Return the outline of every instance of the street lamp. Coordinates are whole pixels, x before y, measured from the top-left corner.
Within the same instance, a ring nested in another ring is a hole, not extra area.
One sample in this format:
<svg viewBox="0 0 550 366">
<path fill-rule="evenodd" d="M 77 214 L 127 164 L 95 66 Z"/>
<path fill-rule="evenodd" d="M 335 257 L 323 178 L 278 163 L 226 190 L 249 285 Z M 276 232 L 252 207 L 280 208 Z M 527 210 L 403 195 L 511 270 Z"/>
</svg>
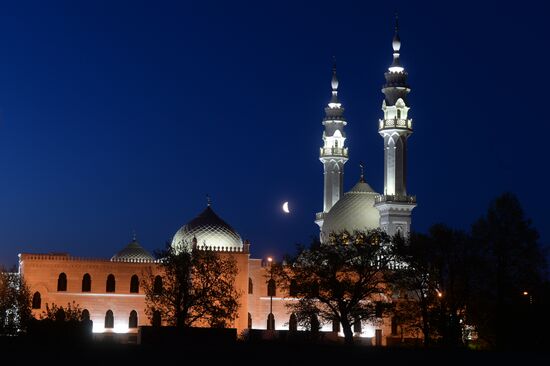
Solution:
<svg viewBox="0 0 550 366">
<path fill-rule="evenodd" d="M 270 279 L 268 283 L 268 294 L 270 297 L 270 312 L 268 316 L 267 323 L 267 329 L 270 330 L 274 330 L 275 328 L 275 323 L 274 316 L 272 312 L 272 303 L 273 297 L 275 293 L 275 283 L 273 279 L 273 275 L 272 264 L 273 260 L 272 256 L 267 258 L 270 268 Z"/>
</svg>

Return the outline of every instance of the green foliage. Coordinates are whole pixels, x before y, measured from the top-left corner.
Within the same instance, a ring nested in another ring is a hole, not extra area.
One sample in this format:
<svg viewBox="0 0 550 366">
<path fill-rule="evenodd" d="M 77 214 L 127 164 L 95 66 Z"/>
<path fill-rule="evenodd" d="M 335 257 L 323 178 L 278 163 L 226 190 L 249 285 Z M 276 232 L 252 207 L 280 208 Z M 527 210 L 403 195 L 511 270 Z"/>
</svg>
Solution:
<svg viewBox="0 0 550 366">
<path fill-rule="evenodd" d="M 316 314 L 320 324 L 336 321 L 341 323 L 347 343 L 353 343 L 353 325 L 357 322 L 369 321 L 375 323 L 381 320 L 379 314 L 388 304 L 388 288 L 386 280 L 394 259 L 389 238 L 381 229 L 366 232 L 342 233 L 330 233 L 326 244 L 315 240 L 309 248 L 300 248 L 296 257 L 286 259 L 287 265 L 273 265 L 272 269 L 279 286 L 288 293 L 294 280 L 297 285 L 295 289 L 298 300 L 289 304 L 290 311 L 295 313 L 301 326 L 311 326 L 312 315 Z"/>
<path fill-rule="evenodd" d="M 0 267 L 0 334 L 14 335 L 25 330 L 29 321 L 32 316 L 31 305 L 31 298 L 30 291 L 23 278 L 14 269 L 10 272 Z"/>
<path fill-rule="evenodd" d="M 236 318 L 239 306 L 238 299 L 240 294 L 235 287 L 235 280 L 237 273 L 236 261 L 230 256 L 224 256 L 214 251 L 193 249 L 190 253 L 184 250 L 175 250 L 168 243 L 166 249 L 156 254 L 161 259 L 157 274 L 150 268 L 143 277 L 142 284 L 146 297 L 146 313 L 151 320 L 155 312 L 159 311 L 163 321 L 170 325 L 181 327 L 188 327 L 200 324 L 223 328 L 229 326 Z M 162 292 L 155 288 L 155 276 L 161 276 L 163 285 Z"/>
</svg>

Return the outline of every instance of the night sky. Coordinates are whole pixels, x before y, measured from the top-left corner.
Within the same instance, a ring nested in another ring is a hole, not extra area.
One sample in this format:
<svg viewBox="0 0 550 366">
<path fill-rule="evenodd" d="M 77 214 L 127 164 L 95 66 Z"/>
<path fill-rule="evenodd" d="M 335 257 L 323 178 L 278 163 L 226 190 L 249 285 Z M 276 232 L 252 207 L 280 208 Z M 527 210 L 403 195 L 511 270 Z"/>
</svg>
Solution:
<svg viewBox="0 0 550 366">
<path fill-rule="evenodd" d="M 408 192 L 417 196 L 418 206 L 413 212 L 413 230 L 424 231 L 438 221 L 466 230 L 487 208 L 490 201 L 506 190 L 515 193 L 540 233 L 543 244 L 550 240 L 547 218 L 548 153 L 545 138 L 548 123 L 549 49 L 548 7 L 527 1 L 507 5 L 501 1 L 452 2 L 332 1 L 279 1 L 230 1 L 186 3 L 182 1 L 4 2 L 0 10 L 0 264 L 14 265 L 20 252 L 67 252 L 77 256 L 109 258 L 128 243 L 134 230 L 143 246 L 150 250 L 159 249 L 182 226 L 205 208 L 207 194 L 211 195 L 214 210 L 252 244 L 253 258 L 293 252 L 295 243 L 307 244 L 318 231 L 313 215 L 322 209 L 322 166 L 318 159 L 324 109 L 330 98 L 331 58 L 336 55 L 340 82 L 339 95 L 345 109 L 350 159 L 346 165 L 345 191 L 359 179 L 359 162 L 365 162 L 367 182 L 378 192 L 383 191 L 383 142 L 376 130 L 381 113 L 383 74 L 390 63 L 395 9 L 399 10 L 402 62 L 408 72 L 414 132 L 409 141 Z M 282 202 L 290 201 L 291 215 L 282 214 Z"/>
</svg>

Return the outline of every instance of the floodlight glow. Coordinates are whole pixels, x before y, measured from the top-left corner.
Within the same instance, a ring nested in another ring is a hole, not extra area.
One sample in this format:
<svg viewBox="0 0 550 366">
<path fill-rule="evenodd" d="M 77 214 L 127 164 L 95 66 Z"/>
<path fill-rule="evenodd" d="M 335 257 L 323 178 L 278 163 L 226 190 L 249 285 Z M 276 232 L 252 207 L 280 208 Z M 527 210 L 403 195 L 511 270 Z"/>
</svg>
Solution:
<svg viewBox="0 0 550 366">
<path fill-rule="evenodd" d="M 398 73 L 403 72 L 404 68 L 400 66 L 392 66 L 394 67 L 389 67 L 389 71 L 392 73 Z"/>
</svg>

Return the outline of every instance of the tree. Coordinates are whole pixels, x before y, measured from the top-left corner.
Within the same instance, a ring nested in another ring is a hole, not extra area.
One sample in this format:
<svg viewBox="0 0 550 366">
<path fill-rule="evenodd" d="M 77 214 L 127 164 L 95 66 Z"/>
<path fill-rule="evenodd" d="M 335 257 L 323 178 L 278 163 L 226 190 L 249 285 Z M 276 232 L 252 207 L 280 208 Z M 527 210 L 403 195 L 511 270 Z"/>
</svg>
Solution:
<svg viewBox="0 0 550 366">
<path fill-rule="evenodd" d="M 400 236 L 395 238 L 394 243 L 398 259 L 403 265 L 393 273 L 391 283 L 397 298 L 393 316 L 402 329 L 408 333 L 415 334 L 420 331 L 423 336 L 423 344 L 428 346 L 434 336 L 434 309 L 436 308 L 438 288 L 437 275 L 431 258 L 433 253 L 430 239 L 425 235 L 412 233 L 408 241 Z"/>
<path fill-rule="evenodd" d="M 168 243 L 166 249 L 156 253 L 159 260 L 158 271 L 149 270 L 144 277 L 142 284 L 146 297 L 146 314 L 152 319 L 159 314 L 164 321 L 171 325 L 179 327 L 188 327 L 196 325 L 207 324 L 212 327 L 228 327 L 236 318 L 239 305 L 238 300 L 240 294 L 235 287 L 235 280 L 238 270 L 234 258 L 209 250 L 199 250 L 194 248 L 190 251 L 175 249 Z M 159 289 L 158 275 L 162 280 L 162 288 Z"/>
<path fill-rule="evenodd" d="M 353 325 L 365 321 L 376 322 L 380 320 L 382 310 L 388 303 L 389 288 L 386 284 L 386 278 L 394 258 L 390 248 L 389 236 L 379 229 L 365 232 L 356 231 L 352 234 L 345 232 L 330 234 L 326 243 L 321 243 L 315 239 L 309 248 L 299 248 L 296 258 L 288 258 L 285 264 L 274 265 L 274 274 L 279 286 L 288 292 L 292 286 L 298 300 L 288 305 L 302 323 L 317 323 L 312 316 L 317 315 L 321 323 L 337 321 L 341 324 L 347 344 L 353 344 Z"/>
<path fill-rule="evenodd" d="M 411 331 L 420 330 L 423 335 L 425 345 L 429 345 L 436 338 L 448 346 L 462 346 L 462 329 L 465 324 L 465 313 L 466 305 L 471 294 L 474 283 L 472 274 L 477 266 L 477 252 L 468 235 L 462 231 L 454 230 L 442 224 L 436 224 L 431 227 L 427 235 L 414 233 L 407 239 L 397 237 L 393 240 L 399 259 L 404 265 L 394 273 L 393 282 L 395 292 L 403 295 L 397 302 L 395 313 L 396 319 L 401 325 Z"/>
<path fill-rule="evenodd" d="M 66 321 L 83 321 L 83 311 L 78 304 L 76 304 L 74 300 L 72 303 L 67 303 L 67 307 L 59 306 L 53 302 L 51 306 L 46 302 L 45 309 L 40 316 L 41 321 L 46 319 L 59 322 Z"/>
<path fill-rule="evenodd" d="M 492 201 L 486 215 L 480 218 L 472 227 L 472 236 L 475 244 L 479 247 L 483 265 L 476 268 L 479 282 L 473 301 L 469 304 L 469 313 L 477 328 L 479 336 L 492 346 L 500 348 L 517 343 L 519 338 L 528 338 L 515 335 L 530 333 L 529 327 L 537 323 L 533 310 L 525 306 L 537 301 L 537 290 L 542 289 L 547 267 L 544 254 L 538 242 L 539 234 L 532 226 L 531 220 L 526 218 L 517 196 L 507 192 Z"/>
<path fill-rule="evenodd" d="M 23 278 L 15 269 L 9 272 L 0 267 L 0 334 L 8 334 L 13 335 L 25 330 L 29 321 L 32 316 L 31 303 L 31 296 L 30 291 Z"/>
</svg>

